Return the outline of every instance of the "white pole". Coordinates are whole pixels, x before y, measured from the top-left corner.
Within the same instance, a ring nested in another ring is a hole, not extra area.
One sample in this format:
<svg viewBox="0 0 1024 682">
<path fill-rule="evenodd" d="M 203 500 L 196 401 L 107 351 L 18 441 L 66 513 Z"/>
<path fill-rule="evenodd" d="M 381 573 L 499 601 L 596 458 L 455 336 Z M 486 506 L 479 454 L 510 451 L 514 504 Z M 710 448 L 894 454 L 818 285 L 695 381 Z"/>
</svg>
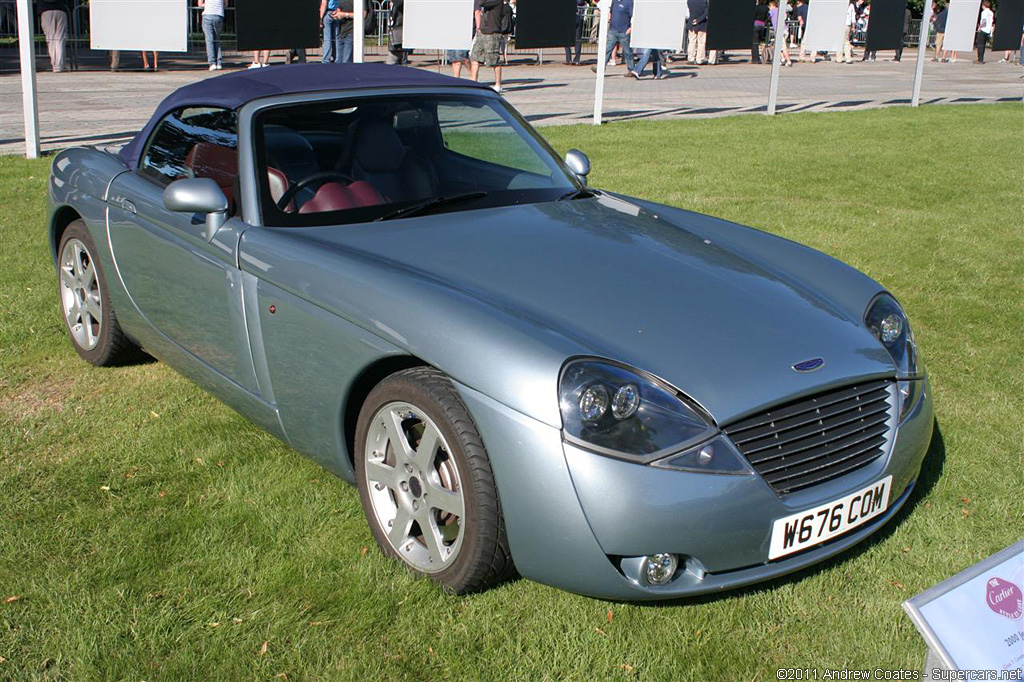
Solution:
<svg viewBox="0 0 1024 682">
<path fill-rule="evenodd" d="M 779 75 L 783 50 L 786 46 L 785 40 L 786 28 L 786 16 L 788 5 L 787 0 L 779 0 L 772 64 L 769 97 L 766 114 L 773 116 L 776 112 L 777 98 Z"/>
<path fill-rule="evenodd" d="M 354 27 L 353 40 L 354 44 L 353 49 L 353 59 L 355 63 L 362 63 L 364 59 L 365 19 L 364 12 L 366 0 L 354 0 L 353 6 L 354 10 Z"/>
<path fill-rule="evenodd" d="M 925 0 L 924 11 L 921 23 L 918 51 L 911 103 L 911 107 L 919 107 L 920 95 L 924 64 L 926 56 L 930 22 L 932 11 L 930 0 Z"/>
<path fill-rule="evenodd" d="M 607 49 L 611 4 L 611 0 L 600 0 L 599 5 L 599 33 L 597 63 L 597 78 L 596 82 L 593 121 L 593 125 L 602 125 L 603 106 L 604 84 L 606 69 L 605 57 Z"/>
<path fill-rule="evenodd" d="M 38 158 L 40 154 L 40 141 L 38 125 L 38 112 L 36 87 L 33 25 L 32 18 L 32 0 L 17 0 L 17 6 L 20 64 L 24 118 L 26 158 L 31 159 Z"/>
</svg>

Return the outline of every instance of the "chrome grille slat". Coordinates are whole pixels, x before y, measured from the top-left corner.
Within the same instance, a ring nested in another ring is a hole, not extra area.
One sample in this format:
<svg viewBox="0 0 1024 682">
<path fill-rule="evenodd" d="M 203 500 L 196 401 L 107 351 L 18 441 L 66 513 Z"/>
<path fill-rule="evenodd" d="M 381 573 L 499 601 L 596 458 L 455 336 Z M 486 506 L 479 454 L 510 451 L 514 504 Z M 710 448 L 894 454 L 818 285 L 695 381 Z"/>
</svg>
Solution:
<svg viewBox="0 0 1024 682">
<path fill-rule="evenodd" d="M 889 395 L 883 388 L 876 391 L 803 413 L 790 418 L 777 420 L 768 424 L 743 430 L 741 436 L 738 432 L 733 440 L 738 444 L 745 443 L 773 433 L 779 433 L 821 420 L 856 409 L 865 407 L 875 402 L 884 402 Z"/>
<path fill-rule="evenodd" d="M 831 393 L 815 395 L 793 403 L 775 408 L 731 425 L 730 429 L 736 432 L 762 425 L 844 400 L 877 390 L 886 388 L 889 382 L 885 380 L 879 380 L 868 383 L 851 386 Z"/>
<path fill-rule="evenodd" d="M 884 444 L 884 437 L 878 436 L 867 441 L 859 442 L 840 451 L 826 454 L 831 455 L 824 460 L 820 457 L 807 459 L 791 466 L 780 467 L 781 471 L 777 471 L 776 476 L 770 473 L 765 477 L 770 483 L 774 484 L 789 480 L 818 470 L 839 464 L 878 447 Z"/>
<path fill-rule="evenodd" d="M 777 493 L 785 494 L 830 480 L 866 465 L 883 454 L 887 439 L 892 409 L 891 381 L 879 380 L 849 386 L 797 400 L 727 426 L 723 429 L 756 470 Z"/>
<path fill-rule="evenodd" d="M 842 448 L 874 437 L 885 433 L 888 428 L 883 421 L 870 425 L 863 429 L 851 429 L 852 433 L 840 434 L 829 434 L 805 441 L 796 446 L 764 453 L 758 458 L 748 457 L 748 460 L 758 468 L 762 467 L 781 458 L 791 457 L 813 449 L 832 446 L 839 448 L 838 443 L 843 443 Z"/>
</svg>

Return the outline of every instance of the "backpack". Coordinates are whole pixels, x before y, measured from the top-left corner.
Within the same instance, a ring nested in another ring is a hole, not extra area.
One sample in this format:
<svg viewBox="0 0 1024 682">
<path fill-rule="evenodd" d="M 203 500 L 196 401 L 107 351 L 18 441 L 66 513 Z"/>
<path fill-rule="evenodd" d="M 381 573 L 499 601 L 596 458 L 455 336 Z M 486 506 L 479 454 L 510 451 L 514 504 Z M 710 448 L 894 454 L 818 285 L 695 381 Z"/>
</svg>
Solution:
<svg viewBox="0 0 1024 682">
<path fill-rule="evenodd" d="M 498 19 L 499 33 L 505 35 L 510 35 L 514 33 L 515 25 L 513 12 L 511 7 L 507 2 L 503 2 L 499 8 L 499 17 Z"/>
</svg>

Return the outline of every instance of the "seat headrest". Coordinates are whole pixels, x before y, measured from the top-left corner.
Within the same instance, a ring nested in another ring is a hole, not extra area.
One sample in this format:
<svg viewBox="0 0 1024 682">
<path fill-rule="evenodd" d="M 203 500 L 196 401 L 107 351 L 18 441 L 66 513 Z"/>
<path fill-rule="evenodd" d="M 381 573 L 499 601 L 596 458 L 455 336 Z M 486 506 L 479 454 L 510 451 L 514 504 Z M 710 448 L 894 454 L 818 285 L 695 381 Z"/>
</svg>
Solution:
<svg viewBox="0 0 1024 682">
<path fill-rule="evenodd" d="M 199 142 L 194 145 L 186 156 L 185 165 L 193 171 L 196 177 L 212 178 L 220 185 L 226 185 L 230 187 L 238 173 L 238 164 L 237 151 L 233 148 L 206 142 Z"/>
<path fill-rule="evenodd" d="M 365 170 L 369 172 L 390 172 L 397 171 L 402 165 L 405 155 L 405 148 L 396 132 L 389 122 L 371 119 L 364 121 L 356 128 L 354 144 L 354 155 L 356 163 Z"/>
</svg>

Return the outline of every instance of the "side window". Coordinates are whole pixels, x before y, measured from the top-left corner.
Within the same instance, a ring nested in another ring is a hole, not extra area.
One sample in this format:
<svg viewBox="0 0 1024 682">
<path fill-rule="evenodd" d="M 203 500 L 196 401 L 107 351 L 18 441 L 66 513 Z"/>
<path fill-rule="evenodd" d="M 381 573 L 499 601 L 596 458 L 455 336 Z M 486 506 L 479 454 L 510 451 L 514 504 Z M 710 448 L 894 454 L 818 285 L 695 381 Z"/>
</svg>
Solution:
<svg viewBox="0 0 1024 682">
<path fill-rule="evenodd" d="M 442 102 L 437 105 L 438 123 L 446 149 L 464 156 L 520 171 L 549 176 L 551 171 L 528 144 L 522 135 L 512 128 L 495 110 L 488 106 L 470 107 L 460 103 L 448 103 Z"/>
<path fill-rule="evenodd" d="M 206 107 L 194 107 L 177 110 L 167 115 L 156 129 L 139 164 L 139 173 L 162 185 L 166 185 L 177 179 L 207 177 L 216 181 L 228 197 L 232 196 L 235 177 L 238 173 L 237 150 L 237 122 L 235 112 L 226 109 Z"/>
</svg>

